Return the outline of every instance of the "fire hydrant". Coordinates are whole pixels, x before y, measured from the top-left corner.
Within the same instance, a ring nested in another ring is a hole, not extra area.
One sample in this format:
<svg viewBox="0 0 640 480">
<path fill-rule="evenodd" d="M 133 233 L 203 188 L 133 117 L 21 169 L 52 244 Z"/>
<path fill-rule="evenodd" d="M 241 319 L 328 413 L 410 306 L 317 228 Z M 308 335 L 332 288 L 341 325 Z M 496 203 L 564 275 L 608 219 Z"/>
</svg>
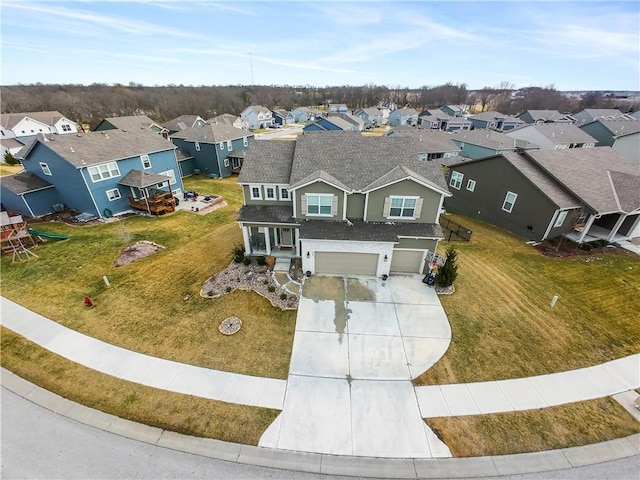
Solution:
<svg viewBox="0 0 640 480">
<path fill-rule="evenodd" d="M 94 305 L 90 297 L 89 296 L 85 296 L 84 298 L 84 302 L 85 306 L 90 307 L 94 306 Z"/>
</svg>

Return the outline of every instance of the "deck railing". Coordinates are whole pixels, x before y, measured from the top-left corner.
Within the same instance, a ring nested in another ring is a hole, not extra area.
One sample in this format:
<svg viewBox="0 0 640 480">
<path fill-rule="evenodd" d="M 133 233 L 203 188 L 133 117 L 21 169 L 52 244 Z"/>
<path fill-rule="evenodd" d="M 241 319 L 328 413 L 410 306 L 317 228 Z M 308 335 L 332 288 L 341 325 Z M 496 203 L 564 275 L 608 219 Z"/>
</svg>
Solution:
<svg viewBox="0 0 640 480">
<path fill-rule="evenodd" d="M 158 215 L 175 211 L 176 203 L 172 193 L 168 193 L 164 194 L 158 195 L 152 197 L 136 199 L 132 197 L 128 197 L 129 206 L 137 210 L 146 211 L 152 214 Z"/>
</svg>

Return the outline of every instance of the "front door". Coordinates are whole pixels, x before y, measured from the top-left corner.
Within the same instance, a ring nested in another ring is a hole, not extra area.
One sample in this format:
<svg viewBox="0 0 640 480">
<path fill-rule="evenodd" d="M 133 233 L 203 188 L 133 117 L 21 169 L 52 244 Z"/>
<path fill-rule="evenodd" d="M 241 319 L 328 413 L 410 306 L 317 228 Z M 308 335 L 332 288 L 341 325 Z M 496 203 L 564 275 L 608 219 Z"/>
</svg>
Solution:
<svg viewBox="0 0 640 480">
<path fill-rule="evenodd" d="M 280 246 L 283 247 L 292 247 L 293 245 L 292 234 L 292 229 L 290 228 L 281 228 L 279 229 L 280 233 Z"/>
</svg>

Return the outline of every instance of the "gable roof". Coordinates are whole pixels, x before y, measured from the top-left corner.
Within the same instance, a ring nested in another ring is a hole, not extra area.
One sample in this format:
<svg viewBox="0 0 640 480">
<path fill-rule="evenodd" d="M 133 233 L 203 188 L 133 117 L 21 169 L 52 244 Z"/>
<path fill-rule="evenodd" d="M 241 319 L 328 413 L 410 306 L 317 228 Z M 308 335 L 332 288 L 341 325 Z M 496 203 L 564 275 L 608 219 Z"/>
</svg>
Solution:
<svg viewBox="0 0 640 480">
<path fill-rule="evenodd" d="M 66 135 L 41 135 L 22 150 L 27 160 L 36 145 L 42 145 L 56 153 L 77 168 L 109 162 L 167 150 L 172 150 L 176 148 L 172 143 L 161 136 L 146 129 L 129 131 L 113 130 Z"/>
<path fill-rule="evenodd" d="M 452 133 L 451 138 L 454 141 L 458 141 L 497 150 L 511 149 L 509 150 L 520 149 L 540 148 L 539 146 L 527 141 L 507 136 L 503 133 L 492 130 L 484 130 L 461 130 Z"/>
<path fill-rule="evenodd" d="M 506 133 L 507 136 L 516 136 L 521 131 L 525 129 L 534 129 L 550 140 L 555 144 L 576 143 L 598 143 L 598 141 L 575 125 L 573 124 L 564 124 L 551 123 L 547 124 L 526 124 L 520 127 L 515 128 Z"/>
<path fill-rule="evenodd" d="M 26 117 L 28 117 L 49 126 L 55 125 L 60 119 L 65 118 L 59 111 L 45 111 L 43 112 L 25 112 L 4 114 L 0 115 L 0 124 L 5 128 L 11 130 L 21 121 Z"/>
<path fill-rule="evenodd" d="M 438 130 L 431 130 L 419 129 L 408 126 L 399 126 L 392 129 L 387 135 L 392 134 L 399 137 L 411 137 L 416 139 L 421 143 L 422 153 L 456 152 L 460 151 L 460 147 L 453 142 L 454 137 L 450 134 L 446 132 Z M 399 128 L 401 127 L 409 127 L 407 128 Z"/>
<path fill-rule="evenodd" d="M 197 115 L 182 115 L 178 117 L 168 121 L 162 124 L 162 126 L 170 131 L 177 132 L 193 127 L 198 119 L 202 119 Z"/>
<path fill-rule="evenodd" d="M 598 119 L 584 126 L 598 122 L 602 124 L 606 129 L 610 131 L 613 136 L 617 138 L 633 134 L 640 132 L 640 121 L 636 120 L 631 120 L 623 118 L 618 118 L 614 119 Z"/>
<path fill-rule="evenodd" d="M 190 142 L 213 143 L 219 143 L 235 139 L 247 137 L 253 135 L 244 130 L 222 123 L 216 124 L 206 124 L 200 127 L 196 126 L 171 135 L 171 138 L 180 138 Z"/>
<path fill-rule="evenodd" d="M 239 116 L 227 113 L 219 115 L 206 120 L 206 123 L 211 124 L 225 124 L 233 127 L 233 123 L 238 120 Z"/>
<path fill-rule="evenodd" d="M 328 130 L 321 124 L 324 122 L 328 122 L 334 125 L 344 131 L 352 130 L 355 125 L 340 117 L 336 115 L 330 115 L 332 116 L 323 117 L 316 120 L 307 125 L 316 125 L 324 130 Z"/>
<path fill-rule="evenodd" d="M 1 138 L 0 141 L 0 145 L 8 149 L 16 148 L 20 148 L 24 146 L 24 143 L 19 140 L 18 139 L 13 137 L 8 137 L 10 138 Z"/>
<path fill-rule="evenodd" d="M 106 121 L 117 129 L 124 130 L 142 129 L 151 127 L 153 125 L 158 125 L 158 124 L 145 115 L 137 115 L 133 116 L 129 116 L 113 117 L 104 118 L 103 121 Z"/>
<path fill-rule="evenodd" d="M 311 114 L 316 115 L 321 115 L 325 113 L 322 111 L 312 107 L 300 106 L 302 107 L 298 107 L 292 111 L 298 110 L 303 113 L 307 115 Z"/>
<path fill-rule="evenodd" d="M 10 191 L 18 195 L 54 186 L 50 183 L 31 172 L 23 171 L 16 174 L 0 177 L 0 184 L 1 184 Z"/>
<path fill-rule="evenodd" d="M 241 170 L 238 179 L 238 183 L 243 184 L 256 183 L 289 184 L 291 169 L 296 143 L 295 141 L 269 140 L 251 142 L 246 151 Z"/>
<path fill-rule="evenodd" d="M 520 123 L 524 123 L 524 121 L 516 117 L 504 114 L 497 111 L 486 111 L 484 112 L 467 117 L 469 119 L 474 119 L 484 121 L 492 121 L 498 119 L 502 119 L 503 121 Z"/>
<path fill-rule="evenodd" d="M 247 107 L 246 107 L 244 111 L 243 112 L 250 110 L 254 111 L 256 113 L 271 113 L 271 110 L 261 105 L 251 105 Z"/>
<path fill-rule="evenodd" d="M 528 110 L 517 116 L 520 117 L 527 114 L 535 121 L 542 120 L 552 122 L 564 119 L 570 119 L 571 116 L 568 114 L 563 114 L 556 110 Z"/>
<path fill-rule="evenodd" d="M 126 186 L 144 188 L 166 182 L 171 179 L 167 176 L 148 172 L 144 172 L 140 170 L 132 169 L 117 183 Z"/>
<path fill-rule="evenodd" d="M 624 115 L 619 109 L 585 109 L 575 114 L 584 117 L 588 117 L 594 120 L 600 118 L 616 118 Z"/>
<path fill-rule="evenodd" d="M 413 108 L 409 108 L 405 107 L 405 108 L 396 109 L 391 113 L 397 112 L 399 115 L 404 116 L 409 116 L 418 115 L 418 112 Z"/>
<path fill-rule="evenodd" d="M 595 211 L 599 213 L 606 213 L 622 211 L 630 212 L 640 207 L 640 177 L 638 168 L 625 159 L 620 153 L 610 147 L 598 147 L 587 149 L 547 150 L 530 151 L 525 154 L 546 171 L 569 189 Z"/>
<path fill-rule="evenodd" d="M 369 107 L 367 108 L 363 108 L 357 109 L 354 113 L 355 115 L 355 112 L 359 112 L 361 111 L 365 113 L 369 116 L 381 116 L 382 114 L 380 110 L 378 108 L 374 107 Z"/>
</svg>

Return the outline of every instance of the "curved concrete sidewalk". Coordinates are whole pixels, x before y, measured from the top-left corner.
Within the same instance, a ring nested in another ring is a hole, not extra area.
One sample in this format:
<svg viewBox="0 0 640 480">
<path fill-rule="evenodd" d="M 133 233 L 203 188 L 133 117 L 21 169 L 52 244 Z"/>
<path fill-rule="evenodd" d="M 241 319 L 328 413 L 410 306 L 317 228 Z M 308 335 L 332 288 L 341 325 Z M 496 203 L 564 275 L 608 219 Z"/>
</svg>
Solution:
<svg viewBox="0 0 640 480">
<path fill-rule="evenodd" d="M 245 464 L 324 474 L 384 478 L 426 478 L 430 479 L 496 477 L 574 468 L 635 456 L 640 452 L 640 434 L 592 445 L 524 454 L 465 458 L 428 459 L 354 457 L 307 453 L 250 446 L 184 435 L 129 421 L 74 403 L 33 384 L 4 369 L 0 369 L 2 387 L 40 406 L 78 422 L 125 437 L 161 447 L 212 458 Z"/>
<path fill-rule="evenodd" d="M 72 361 L 92 369 L 121 379 L 164 390 L 232 403 L 277 409 L 282 410 L 287 380 L 251 376 L 214 370 L 166 360 L 135 352 L 100 341 L 72 330 L 31 311 L 4 297 L 0 297 L 0 322 L 7 328 L 48 350 Z"/>
</svg>

